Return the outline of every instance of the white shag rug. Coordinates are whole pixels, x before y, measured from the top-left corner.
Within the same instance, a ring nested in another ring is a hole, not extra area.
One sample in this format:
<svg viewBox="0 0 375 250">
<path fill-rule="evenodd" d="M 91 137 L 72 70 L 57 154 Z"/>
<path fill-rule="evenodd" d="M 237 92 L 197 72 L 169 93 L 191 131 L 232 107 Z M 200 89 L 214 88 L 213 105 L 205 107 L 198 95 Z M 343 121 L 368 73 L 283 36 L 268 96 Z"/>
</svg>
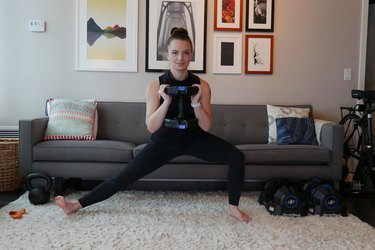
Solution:
<svg viewBox="0 0 375 250">
<path fill-rule="evenodd" d="M 375 229 L 358 218 L 352 215 L 345 217 L 338 216 L 330 217 L 309 215 L 305 217 L 296 218 L 270 215 L 263 206 L 257 203 L 258 193 L 243 192 L 240 206 L 243 210 L 251 215 L 252 219 L 248 224 L 242 223 L 227 215 L 227 194 L 223 192 L 167 192 L 121 191 L 108 200 L 88 207 L 70 216 L 66 216 L 51 200 L 48 204 L 35 206 L 29 203 L 26 193 L 17 200 L 0 209 L 0 249 L 154 249 L 299 249 L 374 249 L 375 243 Z M 12 210 L 19 210 L 23 208 L 28 212 L 19 220 L 12 219 L 7 213 Z M 67 197 L 68 200 L 80 198 L 85 192 L 75 192 Z"/>
</svg>

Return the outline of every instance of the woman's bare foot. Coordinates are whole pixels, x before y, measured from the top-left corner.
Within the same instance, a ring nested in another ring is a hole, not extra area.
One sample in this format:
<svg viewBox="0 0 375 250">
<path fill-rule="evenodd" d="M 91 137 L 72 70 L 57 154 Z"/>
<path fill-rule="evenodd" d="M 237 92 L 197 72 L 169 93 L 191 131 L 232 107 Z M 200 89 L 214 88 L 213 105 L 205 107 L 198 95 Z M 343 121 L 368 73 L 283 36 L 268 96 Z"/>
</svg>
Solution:
<svg viewBox="0 0 375 250">
<path fill-rule="evenodd" d="M 242 222 L 248 223 L 251 219 L 251 217 L 245 213 L 241 211 L 238 207 L 239 206 L 229 205 L 229 207 L 228 211 L 229 215 L 233 217 Z"/>
<path fill-rule="evenodd" d="M 69 202 L 65 201 L 64 197 L 63 196 L 59 196 L 55 197 L 55 204 L 61 208 L 67 216 L 73 213 L 82 208 L 81 204 L 77 201 L 73 202 Z"/>
</svg>

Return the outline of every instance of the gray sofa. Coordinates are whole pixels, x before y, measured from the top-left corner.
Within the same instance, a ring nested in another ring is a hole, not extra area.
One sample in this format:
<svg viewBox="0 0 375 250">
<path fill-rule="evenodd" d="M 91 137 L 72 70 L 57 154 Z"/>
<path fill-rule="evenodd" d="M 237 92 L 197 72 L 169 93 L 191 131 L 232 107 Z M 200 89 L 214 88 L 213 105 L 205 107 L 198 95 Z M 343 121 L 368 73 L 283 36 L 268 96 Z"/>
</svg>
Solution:
<svg viewBox="0 0 375 250">
<path fill-rule="evenodd" d="M 19 166 L 21 175 L 25 176 L 32 172 L 43 172 L 55 178 L 55 193 L 62 193 L 64 180 L 74 178 L 85 180 L 103 180 L 109 178 L 119 172 L 144 146 L 150 140 L 150 133 L 146 130 L 145 119 L 145 103 L 113 102 L 98 102 L 98 130 L 97 141 L 42 141 L 47 125 L 48 117 L 19 121 L 20 142 L 19 147 Z M 275 177 L 279 177 L 295 180 L 304 180 L 313 177 L 317 177 L 328 180 L 341 180 L 343 127 L 333 123 L 329 123 L 322 126 L 320 135 L 321 145 L 317 146 L 307 145 L 278 145 L 268 144 L 268 121 L 266 105 L 212 105 L 213 121 L 210 132 L 237 146 L 245 155 L 246 168 L 245 185 Z M 163 184 L 174 187 L 187 185 L 191 185 L 195 188 L 204 185 L 215 186 L 226 182 L 227 174 L 227 166 L 203 161 L 190 156 L 180 156 L 161 168 L 145 177 L 134 185 L 141 184 L 150 188 Z M 312 107 L 307 104 L 300 107 Z"/>
</svg>

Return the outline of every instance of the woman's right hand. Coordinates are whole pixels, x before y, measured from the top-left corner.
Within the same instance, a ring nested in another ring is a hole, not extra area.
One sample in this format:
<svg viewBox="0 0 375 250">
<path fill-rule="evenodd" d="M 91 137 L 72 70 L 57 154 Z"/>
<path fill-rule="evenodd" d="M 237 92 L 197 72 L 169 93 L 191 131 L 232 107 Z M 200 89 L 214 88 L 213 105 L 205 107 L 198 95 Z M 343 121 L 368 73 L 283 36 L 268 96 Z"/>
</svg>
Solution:
<svg viewBox="0 0 375 250">
<path fill-rule="evenodd" d="M 153 133 L 159 129 L 162 125 L 169 108 L 169 106 L 172 100 L 172 96 L 165 93 L 165 88 L 170 85 L 164 84 L 159 84 L 159 81 L 156 80 L 149 84 L 146 90 L 146 97 L 147 101 L 146 110 L 146 122 L 147 128 L 149 132 Z M 160 98 L 163 98 L 163 102 L 160 106 Z"/>
<path fill-rule="evenodd" d="M 164 102 L 167 102 L 169 105 L 172 99 L 172 96 L 169 95 L 165 93 L 165 89 L 171 85 L 165 84 L 161 84 L 159 88 L 158 95 L 159 93 L 159 96 L 163 98 Z"/>
</svg>

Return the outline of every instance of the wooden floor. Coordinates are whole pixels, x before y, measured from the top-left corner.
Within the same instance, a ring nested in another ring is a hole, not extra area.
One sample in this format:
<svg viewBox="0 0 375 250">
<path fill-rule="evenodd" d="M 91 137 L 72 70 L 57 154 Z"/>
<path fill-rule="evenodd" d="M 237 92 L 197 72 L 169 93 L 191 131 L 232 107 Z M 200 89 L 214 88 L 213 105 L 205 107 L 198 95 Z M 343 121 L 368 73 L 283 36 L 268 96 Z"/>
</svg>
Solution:
<svg viewBox="0 0 375 250">
<path fill-rule="evenodd" d="M 343 203 L 349 213 L 355 215 L 361 219 L 362 221 L 366 222 L 372 226 L 375 227 L 375 194 L 369 195 L 345 194 L 343 194 L 342 197 Z"/>
<path fill-rule="evenodd" d="M 25 191 L 21 189 L 19 190 L 4 192 L 0 192 L 0 207 L 2 207 L 11 202 L 19 198 Z"/>
<path fill-rule="evenodd" d="M 375 194 L 368 195 L 348 194 L 342 194 L 342 202 L 346 208 L 349 213 L 354 215 L 358 217 L 363 221 L 369 224 L 375 228 Z M 0 208 L 11 202 L 19 198 L 25 191 L 23 190 L 15 190 L 17 191 L 4 192 L 0 192 Z"/>
</svg>

